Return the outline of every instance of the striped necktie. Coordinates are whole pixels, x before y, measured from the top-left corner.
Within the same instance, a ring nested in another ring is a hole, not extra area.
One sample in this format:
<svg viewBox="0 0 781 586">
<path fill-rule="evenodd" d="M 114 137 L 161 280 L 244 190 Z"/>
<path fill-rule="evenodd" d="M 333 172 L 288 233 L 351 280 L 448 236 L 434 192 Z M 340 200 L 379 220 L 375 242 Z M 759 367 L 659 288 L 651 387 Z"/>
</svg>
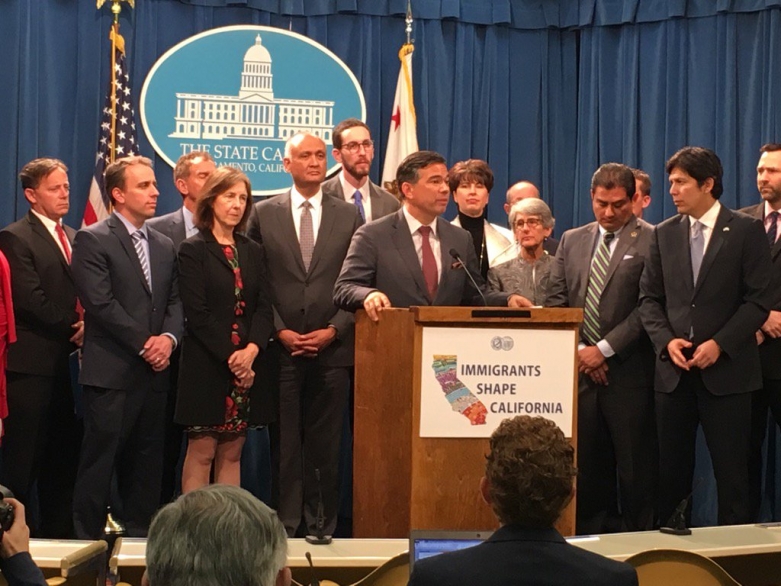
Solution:
<svg viewBox="0 0 781 586">
<path fill-rule="evenodd" d="M 594 346 L 601 338 L 599 322 L 599 301 L 605 285 L 610 256 L 610 242 L 615 238 L 615 233 L 606 231 L 592 263 L 585 301 L 583 328 L 583 336 L 586 341 Z"/>
<path fill-rule="evenodd" d="M 150 290 L 152 289 L 151 282 L 151 275 L 149 261 L 146 251 L 143 245 L 143 242 L 146 237 L 142 230 L 136 230 L 131 236 L 146 282 Z"/>
</svg>

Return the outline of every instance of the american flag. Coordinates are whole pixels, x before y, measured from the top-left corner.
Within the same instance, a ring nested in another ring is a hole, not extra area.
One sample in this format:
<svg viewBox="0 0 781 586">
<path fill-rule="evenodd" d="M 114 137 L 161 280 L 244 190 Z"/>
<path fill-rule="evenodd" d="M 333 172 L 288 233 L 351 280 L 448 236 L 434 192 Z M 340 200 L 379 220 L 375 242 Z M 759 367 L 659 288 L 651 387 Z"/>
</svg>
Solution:
<svg viewBox="0 0 781 586">
<path fill-rule="evenodd" d="M 117 30 L 113 29 L 111 35 L 116 35 L 114 68 L 116 88 L 114 92 L 113 80 L 110 80 L 103 110 L 97 151 L 96 164 L 81 227 L 90 225 L 108 217 L 110 206 L 110 199 L 104 188 L 104 172 L 107 165 L 111 161 L 112 109 L 112 102 L 116 97 L 115 120 L 115 158 L 139 154 L 136 136 L 135 114 L 131 97 L 131 91 L 124 50 L 124 40 Z"/>
</svg>

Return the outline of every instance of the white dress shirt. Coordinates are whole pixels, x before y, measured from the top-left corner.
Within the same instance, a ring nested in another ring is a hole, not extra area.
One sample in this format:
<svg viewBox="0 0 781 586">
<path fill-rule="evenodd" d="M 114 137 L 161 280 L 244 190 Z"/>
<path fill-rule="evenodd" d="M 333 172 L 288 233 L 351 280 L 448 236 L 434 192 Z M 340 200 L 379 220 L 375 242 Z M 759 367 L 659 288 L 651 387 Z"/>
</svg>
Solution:
<svg viewBox="0 0 781 586">
<path fill-rule="evenodd" d="M 710 209 L 706 212 L 697 220 L 692 217 L 689 218 L 690 222 L 690 239 L 694 221 L 699 221 L 702 226 L 701 230 L 703 235 L 704 243 L 703 252 L 703 256 L 705 255 L 721 208 L 720 202 L 716 200 Z"/>
<path fill-rule="evenodd" d="M 61 225 L 61 222 L 57 222 L 31 209 L 30 211 L 39 219 L 53 238 L 67 262 L 68 257 L 68 253 L 72 252 L 72 250 L 68 250 L 67 252 L 63 249 L 63 245 L 55 230 L 57 225 Z"/>
</svg>

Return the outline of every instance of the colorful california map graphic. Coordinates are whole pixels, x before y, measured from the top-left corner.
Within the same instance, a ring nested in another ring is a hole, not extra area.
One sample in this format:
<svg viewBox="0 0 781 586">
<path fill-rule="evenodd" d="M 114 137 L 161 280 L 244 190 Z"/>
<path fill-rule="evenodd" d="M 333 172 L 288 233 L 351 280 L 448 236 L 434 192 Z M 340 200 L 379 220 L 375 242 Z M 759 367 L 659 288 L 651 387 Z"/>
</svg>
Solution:
<svg viewBox="0 0 781 586">
<path fill-rule="evenodd" d="M 434 355 L 432 365 L 436 378 L 453 410 L 458 412 L 467 417 L 472 425 L 482 425 L 486 424 L 487 407 L 457 378 L 457 355 Z"/>
</svg>

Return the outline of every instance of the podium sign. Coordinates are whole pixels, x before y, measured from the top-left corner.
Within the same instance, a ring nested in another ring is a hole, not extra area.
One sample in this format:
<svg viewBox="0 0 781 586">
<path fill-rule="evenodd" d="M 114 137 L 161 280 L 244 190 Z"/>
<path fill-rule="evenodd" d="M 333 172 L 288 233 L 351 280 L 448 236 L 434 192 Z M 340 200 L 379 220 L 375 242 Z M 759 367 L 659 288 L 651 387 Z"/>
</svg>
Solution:
<svg viewBox="0 0 781 586">
<path fill-rule="evenodd" d="M 488 438 L 504 418 L 520 415 L 541 416 L 553 420 L 567 437 L 572 437 L 573 407 L 573 379 L 576 375 L 574 362 L 571 358 L 576 336 L 574 330 L 441 327 L 422 327 L 421 369 L 418 374 L 421 388 L 419 436 L 425 438 Z"/>
</svg>

